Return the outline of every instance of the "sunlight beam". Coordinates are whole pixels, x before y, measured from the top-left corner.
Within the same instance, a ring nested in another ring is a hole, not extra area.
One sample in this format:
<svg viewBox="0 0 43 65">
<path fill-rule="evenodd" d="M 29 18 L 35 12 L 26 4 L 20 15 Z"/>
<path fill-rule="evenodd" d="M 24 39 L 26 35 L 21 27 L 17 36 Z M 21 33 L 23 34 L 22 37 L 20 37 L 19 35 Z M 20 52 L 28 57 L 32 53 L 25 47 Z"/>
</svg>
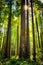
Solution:
<svg viewBox="0 0 43 65">
<path fill-rule="evenodd" d="M 27 11 L 28 9 L 28 7 L 25 3 L 24 8 L 24 10 Z"/>
</svg>

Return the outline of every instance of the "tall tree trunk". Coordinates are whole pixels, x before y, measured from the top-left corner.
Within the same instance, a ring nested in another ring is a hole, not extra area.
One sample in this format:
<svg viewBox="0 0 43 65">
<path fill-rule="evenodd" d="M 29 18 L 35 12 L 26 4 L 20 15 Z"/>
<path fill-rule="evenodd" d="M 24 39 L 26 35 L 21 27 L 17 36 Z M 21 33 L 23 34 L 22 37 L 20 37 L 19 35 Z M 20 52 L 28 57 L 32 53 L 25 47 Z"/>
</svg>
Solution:
<svg viewBox="0 0 43 65">
<path fill-rule="evenodd" d="M 26 45 L 25 47 L 26 51 L 26 55 L 25 53 L 26 56 L 25 57 L 30 59 L 30 47 L 29 36 L 29 11 L 27 7 L 26 14 L 27 12 L 26 16 L 27 14 L 26 19 L 28 19 L 24 22 L 28 23 L 26 25 L 27 30 L 26 28 Z M 29 2 L 28 4 L 28 0 L 26 0 L 26 4 L 28 8 Z"/>
<path fill-rule="evenodd" d="M 33 60 L 36 61 L 36 51 L 35 42 L 35 38 L 34 27 L 34 23 L 33 12 L 33 0 L 30 0 L 31 5 L 31 9 L 32 19 L 32 28 L 33 40 Z"/>
<path fill-rule="evenodd" d="M 24 11 L 25 0 L 21 0 L 21 34 L 20 47 L 20 51 L 19 58 L 23 59 L 25 54 L 25 9 Z"/>
<path fill-rule="evenodd" d="M 10 51 L 11 39 L 11 12 L 12 4 L 11 6 L 12 1 L 10 0 L 9 1 L 9 6 L 10 10 L 8 19 L 8 23 L 7 34 L 6 42 L 5 46 L 5 50 L 3 51 L 5 51 L 4 56 L 5 54 L 5 58 L 10 58 Z"/>
</svg>

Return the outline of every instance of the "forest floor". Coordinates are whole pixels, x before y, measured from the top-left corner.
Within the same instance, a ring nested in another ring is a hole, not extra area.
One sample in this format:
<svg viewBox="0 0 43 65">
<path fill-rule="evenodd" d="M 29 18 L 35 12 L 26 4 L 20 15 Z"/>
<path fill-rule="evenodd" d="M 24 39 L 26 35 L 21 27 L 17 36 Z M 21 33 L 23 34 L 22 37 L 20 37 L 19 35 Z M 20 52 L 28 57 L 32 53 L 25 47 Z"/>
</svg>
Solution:
<svg viewBox="0 0 43 65">
<path fill-rule="evenodd" d="M 30 61 L 27 59 L 28 60 L 23 60 L 12 58 L 8 59 L 5 59 L 0 61 L 0 65 L 43 65 L 43 62 L 40 62 Z"/>
</svg>

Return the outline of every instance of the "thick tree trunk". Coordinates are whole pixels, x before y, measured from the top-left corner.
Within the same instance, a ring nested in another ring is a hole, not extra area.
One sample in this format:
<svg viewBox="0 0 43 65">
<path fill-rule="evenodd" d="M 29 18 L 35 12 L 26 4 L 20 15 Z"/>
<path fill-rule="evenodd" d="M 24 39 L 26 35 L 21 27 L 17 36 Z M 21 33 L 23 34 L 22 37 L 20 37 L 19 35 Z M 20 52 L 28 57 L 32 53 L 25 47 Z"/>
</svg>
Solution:
<svg viewBox="0 0 43 65">
<path fill-rule="evenodd" d="M 33 40 L 33 60 L 36 61 L 36 51 L 35 42 L 35 38 L 34 27 L 34 23 L 33 12 L 33 0 L 30 0 L 31 5 L 31 9 L 32 19 L 32 28 Z"/>
<path fill-rule="evenodd" d="M 27 55 L 25 57 L 30 59 L 30 47 L 29 36 L 29 11 L 27 7 L 26 14 L 27 12 L 26 17 L 27 20 L 24 22 L 28 23 L 26 25 L 27 30 L 26 28 L 26 45 L 25 43 L 26 46 L 25 47 L 26 51 L 25 49 L 26 53 L 25 55 Z M 28 8 L 29 2 L 28 4 L 28 0 L 26 0 L 26 4 Z"/>
<path fill-rule="evenodd" d="M 25 9 L 24 11 L 25 0 L 21 0 L 21 34 L 20 47 L 20 51 L 19 58 L 23 59 L 25 54 Z"/>
</svg>

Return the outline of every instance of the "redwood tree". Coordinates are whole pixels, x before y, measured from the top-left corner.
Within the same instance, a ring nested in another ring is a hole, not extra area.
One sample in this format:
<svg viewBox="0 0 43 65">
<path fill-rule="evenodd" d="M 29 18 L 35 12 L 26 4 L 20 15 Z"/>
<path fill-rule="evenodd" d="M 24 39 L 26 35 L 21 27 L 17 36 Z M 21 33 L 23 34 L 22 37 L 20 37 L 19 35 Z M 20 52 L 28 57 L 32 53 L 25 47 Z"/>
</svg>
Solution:
<svg viewBox="0 0 43 65">
<path fill-rule="evenodd" d="M 24 11 L 25 0 L 21 0 L 21 31 L 20 44 L 20 51 L 19 58 L 22 58 L 23 59 L 25 55 L 25 9 Z"/>
</svg>

